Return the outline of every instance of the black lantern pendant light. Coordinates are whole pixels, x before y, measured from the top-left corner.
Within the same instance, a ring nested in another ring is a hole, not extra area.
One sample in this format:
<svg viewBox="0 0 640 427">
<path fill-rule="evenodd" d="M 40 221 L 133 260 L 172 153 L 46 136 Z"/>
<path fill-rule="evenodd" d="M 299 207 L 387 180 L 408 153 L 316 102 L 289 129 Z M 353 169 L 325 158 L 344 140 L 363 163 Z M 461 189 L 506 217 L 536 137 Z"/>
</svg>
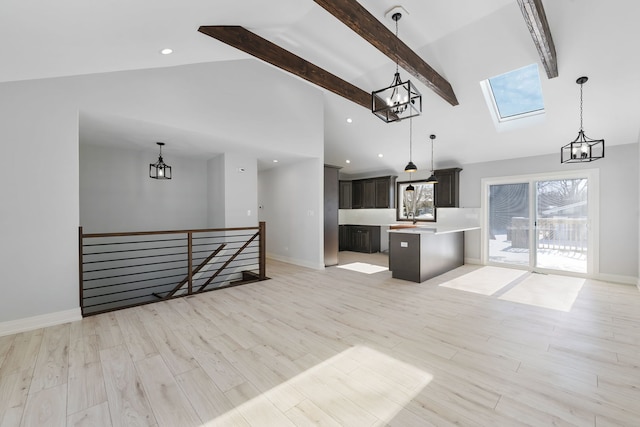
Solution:
<svg viewBox="0 0 640 427">
<path fill-rule="evenodd" d="M 412 161 L 412 120 L 410 117 L 410 160 L 408 164 L 407 164 L 404 171 L 409 173 L 411 178 L 411 173 L 412 173 L 417 171 L 417 167 Z M 405 188 L 405 192 L 411 192 L 415 191 L 415 189 L 412 184 L 410 178 L 410 182 L 409 185 Z"/>
<path fill-rule="evenodd" d="M 577 79 L 576 83 L 580 85 L 580 128 L 577 138 L 573 141 L 561 148 L 561 163 L 567 163 L 590 162 L 604 157 L 604 139 L 594 140 L 586 136 L 583 129 L 583 84 L 587 82 L 588 78 L 583 76 Z"/>
<path fill-rule="evenodd" d="M 165 144 L 161 142 L 157 142 L 157 144 L 160 148 L 160 151 L 158 161 L 149 165 L 149 174 L 150 178 L 157 179 L 172 179 L 171 166 L 166 165 L 163 160 L 162 155 L 162 148 Z"/>
<path fill-rule="evenodd" d="M 372 92 L 372 113 L 387 123 L 392 122 L 400 121 L 404 119 L 420 115 L 422 111 L 422 99 L 420 93 L 410 80 L 402 83 L 399 73 L 399 65 L 396 61 L 396 71 L 392 82 L 390 86 L 386 88 Z M 396 12 L 391 16 L 396 25 L 396 39 L 398 36 L 398 21 L 402 18 L 402 13 Z"/>
<path fill-rule="evenodd" d="M 431 143 L 431 176 L 428 178 L 426 182 L 436 184 L 438 181 L 434 173 L 434 141 L 436 137 L 433 133 L 430 135 Z"/>
</svg>

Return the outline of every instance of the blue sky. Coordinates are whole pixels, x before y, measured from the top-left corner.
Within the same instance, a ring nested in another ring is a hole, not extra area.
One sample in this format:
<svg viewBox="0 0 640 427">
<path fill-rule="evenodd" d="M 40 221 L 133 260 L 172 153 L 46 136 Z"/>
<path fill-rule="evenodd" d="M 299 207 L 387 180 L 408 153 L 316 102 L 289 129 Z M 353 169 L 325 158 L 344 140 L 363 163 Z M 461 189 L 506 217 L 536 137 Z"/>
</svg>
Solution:
<svg viewBox="0 0 640 427">
<path fill-rule="evenodd" d="M 489 79 L 491 89 L 498 108 L 500 117 L 505 118 L 530 112 L 544 109 L 544 105 L 537 64 L 530 65 Z"/>
</svg>

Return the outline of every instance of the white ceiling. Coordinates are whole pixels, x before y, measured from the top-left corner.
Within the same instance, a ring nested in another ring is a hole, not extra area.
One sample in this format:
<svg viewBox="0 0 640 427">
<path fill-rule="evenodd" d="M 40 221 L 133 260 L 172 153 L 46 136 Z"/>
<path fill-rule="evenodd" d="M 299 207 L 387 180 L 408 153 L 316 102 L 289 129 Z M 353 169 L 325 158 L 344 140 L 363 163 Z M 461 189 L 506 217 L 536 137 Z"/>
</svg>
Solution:
<svg viewBox="0 0 640 427">
<path fill-rule="evenodd" d="M 392 30 L 395 26 L 384 14 L 395 5 L 402 5 L 408 12 L 400 22 L 399 37 L 450 82 L 461 105 L 453 107 L 417 81 L 423 96 L 423 115 L 413 120 L 413 161 L 424 170 L 430 161 L 428 135 L 436 134 L 435 156 L 436 167 L 559 152 L 560 147 L 576 137 L 579 125 L 578 106 L 579 87 L 574 81 L 583 74 L 590 77 L 584 88 L 585 131 L 591 138 L 605 138 L 608 146 L 639 141 L 640 55 L 636 54 L 640 31 L 637 21 L 640 3 L 630 0 L 543 0 L 557 51 L 560 77 L 549 80 L 540 67 L 546 114 L 541 122 L 506 131 L 498 131 L 492 121 L 480 89 L 479 81 L 540 60 L 515 0 L 367 0 L 360 3 Z M 241 67 L 249 56 L 197 32 L 200 25 L 241 25 L 369 92 L 389 85 L 396 65 L 311 0 L 192 0 L 184 3 L 173 0 L 67 0 L 63 2 L 6 0 L 0 2 L 1 82 L 234 60 Z M 325 163 L 343 166 L 343 172 L 352 174 L 386 170 L 401 172 L 409 157 L 409 122 L 386 124 L 361 107 L 328 92 L 324 94 L 325 106 Z M 109 141 L 124 139 L 148 145 L 147 138 L 188 139 L 184 147 L 197 155 L 213 155 L 217 152 L 203 141 L 211 140 L 186 129 L 174 129 L 151 122 L 134 124 L 125 117 L 103 117 L 93 112 L 83 114 L 82 138 Z M 261 159 L 261 168 L 272 167 L 272 152 Z M 159 51 L 167 46 L 175 50 L 171 56 L 159 55 Z M 238 113 L 238 127 L 246 126 L 247 117 Z M 269 86 L 272 72 L 262 82 Z M 410 76 L 401 69 L 403 80 Z M 263 132 L 279 132 L 274 128 Z"/>
</svg>

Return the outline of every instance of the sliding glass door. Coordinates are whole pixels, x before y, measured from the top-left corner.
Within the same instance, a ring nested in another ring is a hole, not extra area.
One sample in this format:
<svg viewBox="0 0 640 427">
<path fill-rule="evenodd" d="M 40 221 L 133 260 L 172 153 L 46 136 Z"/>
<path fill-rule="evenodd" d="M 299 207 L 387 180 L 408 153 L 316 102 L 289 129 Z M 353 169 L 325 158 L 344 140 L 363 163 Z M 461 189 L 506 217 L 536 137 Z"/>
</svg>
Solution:
<svg viewBox="0 0 640 427">
<path fill-rule="evenodd" d="M 536 191 L 537 204 L 535 224 L 537 230 L 535 246 L 536 250 L 535 266 L 540 268 L 585 273 L 587 272 L 588 239 L 588 179 L 584 178 L 538 181 Z"/>
<path fill-rule="evenodd" d="M 597 259 L 594 254 L 597 238 L 597 227 L 592 226 L 597 208 L 597 171 L 591 170 L 583 172 L 572 172 L 559 175 L 543 175 L 482 180 L 485 208 L 485 222 L 483 230 L 484 250 L 483 260 L 488 264 L 502 264 L 534 270 L 546 270 L 588 274 L 598 269 L 593 260 Z"/>
<path fill-rule="evenodd" d="M 529 232 L 530 226 L 529 187 L 529 183 L 514 183 L 510 184 L 498 184 L 489 186 L 489 234 L 488 245 L 490 262 L 511 264 L 523 266 L 530 266 L 530 251 Z"/>
</svg>

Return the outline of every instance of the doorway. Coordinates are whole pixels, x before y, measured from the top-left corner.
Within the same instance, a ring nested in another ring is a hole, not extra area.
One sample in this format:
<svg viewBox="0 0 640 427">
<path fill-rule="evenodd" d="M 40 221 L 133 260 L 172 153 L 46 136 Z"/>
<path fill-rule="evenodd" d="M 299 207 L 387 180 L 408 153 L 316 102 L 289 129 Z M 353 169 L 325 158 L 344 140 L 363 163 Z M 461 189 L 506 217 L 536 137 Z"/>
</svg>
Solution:
<svg viewBox="0 0 640 427">
<path fill-rule="evenodd" d="M 484 224 L 483 231 L 483 260 L 485 264 L 509 266 L 536 271 L 567 272 L 572 274 L 589 275 L 597 273 L 596 257 L 598 234 L 596 216 L 598 204 L 598 182 L 597 169 L 564 173 L 483 179 Z"/>
</svg>

